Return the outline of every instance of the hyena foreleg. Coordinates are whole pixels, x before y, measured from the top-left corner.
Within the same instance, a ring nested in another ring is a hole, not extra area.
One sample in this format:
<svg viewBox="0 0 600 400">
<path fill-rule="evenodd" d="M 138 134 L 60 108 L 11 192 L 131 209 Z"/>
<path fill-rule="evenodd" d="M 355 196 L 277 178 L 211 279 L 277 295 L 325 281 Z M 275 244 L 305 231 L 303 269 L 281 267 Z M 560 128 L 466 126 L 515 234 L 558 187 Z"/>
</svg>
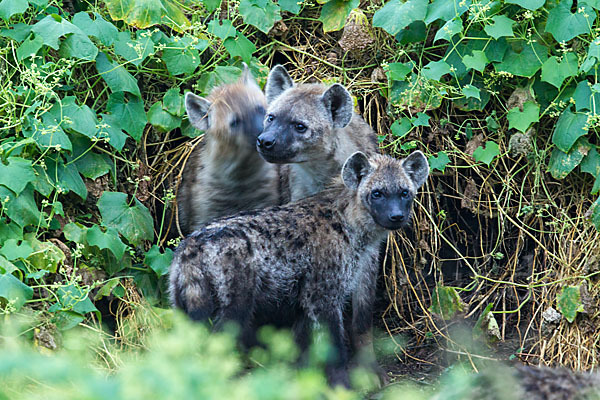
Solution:
<svg viewBox="0 0 600 400">
<path fill-rule="evenodd" d="M 334 308 L 322 313 L 318 318 L 318 326 L 327 328 L 333 353 L 329 355 L 326 367 L 326 372 L 329 382 L 332 386 L 341 385 L 349 388 L 350 384 L 348 372 L 348 351 L 346 343 L 342 309 L 340 308 L 336 309 Z"/>
</svg>

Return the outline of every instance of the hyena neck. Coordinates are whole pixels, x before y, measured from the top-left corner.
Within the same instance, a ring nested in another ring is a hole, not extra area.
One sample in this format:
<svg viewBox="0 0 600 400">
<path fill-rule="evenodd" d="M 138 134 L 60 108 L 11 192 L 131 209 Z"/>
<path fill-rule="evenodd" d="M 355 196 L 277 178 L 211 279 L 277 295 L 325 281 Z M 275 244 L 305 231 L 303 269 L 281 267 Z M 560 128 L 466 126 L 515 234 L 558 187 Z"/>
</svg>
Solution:
<svg viewBox="0 0 600 400">
<path fill-rule="evenodd" d="M 342 165 L 332 157 L 329 158 L 290 165 L 290 176 L 291 200 L 294 201 L 319 193 L 329 186 L 332 180 L 340 174 Z"/>
</svg>

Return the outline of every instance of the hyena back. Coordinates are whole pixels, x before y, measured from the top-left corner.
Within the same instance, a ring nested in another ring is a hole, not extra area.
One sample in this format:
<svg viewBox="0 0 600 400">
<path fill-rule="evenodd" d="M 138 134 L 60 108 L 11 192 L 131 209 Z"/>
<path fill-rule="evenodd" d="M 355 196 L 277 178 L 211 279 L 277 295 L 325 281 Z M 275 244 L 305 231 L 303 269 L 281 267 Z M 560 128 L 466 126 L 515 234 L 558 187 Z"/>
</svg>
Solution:
<svg viewBox="0 0 600 400">
<path fill-rule="evenodd" d="M 266 98 L 245 66 L 241 79 L 235 83 L 216 87 L 206 99 L 190 93 L 186 93 L 185 102 L 186 110 L 191 123 L 195 127 L 205 131 L 204 138 L 191 154 L 184 169 L 182 182 L 177 195 L 178 220 L 182 233 L 188 234 L 214 218 L 235 214 L 237 212 L 279 204 L 285 201 L 286 184 L 280 173 L 281 167 L 265 162 L 257 153 L 255 143 L 258 135 L 262 132 L 266 105 Z"/>
<path fill-rule="evenodd" d="M 322 191 L 339 172 L 343 164 L 350 155 L 357 151 L 362 151 L 368 155 L 375 154 L 377 149 L 375 133 L 353 109 L 353 101 L 349 93 L 342 85 L 336 84 L 329 87 L 319 84 L 295 84 L 283 66 L 279 65 L 271 70 L 265 88 L 267 99 L 269 103 L 263 131 L 258 138 L 257 145 L 258 151 L 267 162 L 279 164 L 289 164 L 289 182 L 292 202 Z"/>
<path fill-rule="evenodd" d="M 372 284 L 367 278 L 378 254 L 379 245 L 389 231 L 404 227 L 410 219 L 413 197 L 428 175 L 427 159 L 418 151 L 402 161 L 378 154 L 369 159 L 358 151 L 348 159 L 342 168 L 342 180 L 319 194 L 290 204 L 243 213 L 214 221 L 184 240 L 176 251 L 170 270 L 170 293 L 173 304 L 197 320 L 214 319 L 218 324 L 230 319 L 241 325 L 242 343 L 252 344 L 257 323 L 280 323 L 274 319 L 285 314 L 288 325 L 293 326 L 298 344 L 305 351 L 312 326 L 319 325 L 329 330 L 338 357 L 328 365 L 329 382 L 348 385 L 346 344 L 342 312 L 352 293 L 363 285 Z M 358 308 L 357 314 L 369 319 L 370 315 Z M 360 291 L 370 294 L 371 289 Z"/>
</svg>

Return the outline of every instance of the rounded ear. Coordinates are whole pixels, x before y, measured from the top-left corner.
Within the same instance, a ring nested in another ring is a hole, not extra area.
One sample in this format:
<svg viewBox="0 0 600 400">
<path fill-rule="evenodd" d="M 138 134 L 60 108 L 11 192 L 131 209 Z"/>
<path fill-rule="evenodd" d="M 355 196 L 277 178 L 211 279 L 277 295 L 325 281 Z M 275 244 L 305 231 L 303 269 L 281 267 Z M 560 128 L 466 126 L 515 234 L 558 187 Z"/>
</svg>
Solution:
<svg viewBox="0 0 600 400">
<path fill-rule="evenodd" d="M 196 128 L 202 130 L 207 130 L 209 127 L 209 118 L 208 114 L 211 104 L 211 102 L 205 99 L 190 92 L 187 92 L 185 98 L 185 106 L 188 117 L 191 124 Z"/>
<path fill-rule="evenodd" d="M 420 151 L 415 151 L 409 155 L 409 156 L 402 160 L 402 165 L 404 169 L 408 176 L 409 176 L 416 186 L 416 188 L 420 188 L 425 182 L 429 174 L 429 166 L 428 161 L 424 154 Z"/>
<path fill-rule="evenodd" d="M 254 79 L 250 70 L 248 66 L 245 62 L 242 62 L 243 67 L 242 70 L 242 74 L 240 80 L 241 82 L 245 84 L 249 84 L 254 82 Z"/>
<path fill-rule="evenodd" d="M 294 86 L 294 83 L 287 71 L 282 65 L 277 65 L 272 68 L 267 79 L 265 87 L 265 94 L 269 103 L 276 99 L 282 92 Z"/>
<path fill-rule="evenodd" d="M 353 102 L 350 94 L 341 84 L 334 84 L 324 92 L 321 98 L 326 110 L 330 113 L 333 123 L 333 128 L 342 128 L 348 125 L 352 119 L 353 111 Z"/>
<path fill-rule="evenodd" d="M 366 155 L 359 151 L 351 155 L 345 162 L 342 168 L 342 179 L 344 183 L 349 189 L 356 190 L 362 178 L 368 174 L 371 168 L 371 166 Z"/>
</svg>

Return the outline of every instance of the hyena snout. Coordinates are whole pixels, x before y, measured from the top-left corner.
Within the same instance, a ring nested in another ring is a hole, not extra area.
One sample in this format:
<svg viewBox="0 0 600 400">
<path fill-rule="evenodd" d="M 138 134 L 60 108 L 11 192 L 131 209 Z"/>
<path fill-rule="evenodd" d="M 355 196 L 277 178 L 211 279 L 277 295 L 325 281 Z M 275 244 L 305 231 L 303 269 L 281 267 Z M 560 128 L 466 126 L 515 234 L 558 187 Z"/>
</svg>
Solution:
<svg viewBox="0 0 600 400">
<path fill-rule="evenodd" d="M 272 135 L 266 135 L 262 134 L 258 136 L 256 144 L 259 150 L 272 150 L 276 143 L 276 138 Z"/>
<path fill-rule="evenodd" d="M 378 199 L 372 198 L 371 201 L 371 214 L 377 224 L 389 230 L 397 230 L 406 226 L 409 222 L 411 210 L 411 205 L 412 201 L 397 195 L 390 195 Z"/>
</svg>

